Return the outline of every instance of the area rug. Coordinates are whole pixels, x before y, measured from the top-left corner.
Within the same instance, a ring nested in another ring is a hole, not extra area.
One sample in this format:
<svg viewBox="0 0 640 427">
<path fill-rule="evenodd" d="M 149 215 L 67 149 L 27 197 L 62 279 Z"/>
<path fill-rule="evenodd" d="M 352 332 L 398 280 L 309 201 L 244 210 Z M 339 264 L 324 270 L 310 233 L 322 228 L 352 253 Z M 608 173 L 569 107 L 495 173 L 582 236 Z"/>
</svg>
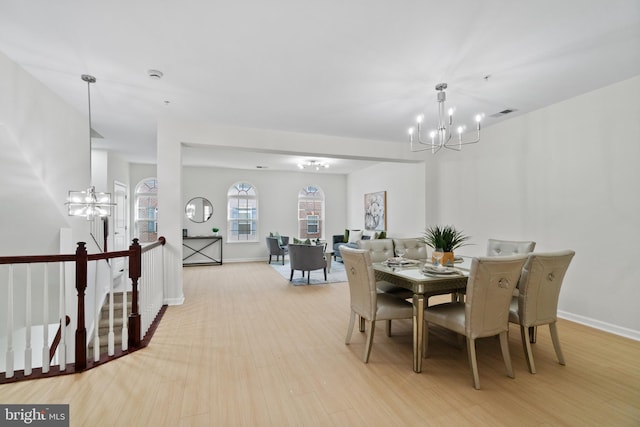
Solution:
<svg viewBox="0 0 640 427">
<path fill-rule="evenodd" d="M 310 285 L 319 285 L 332 283 L 347 282 L 346 272 L 345 274 L 344 264 L 332 260 L 331 267 L 331 271 L 327 273 L 327 281 L 324 280 L 324 275 L 322 270 L 315 270 L 311 272 L 310 281 Z M 289 281 L 291 273 L 290 265 L 287 259 L 284 265 L 277 263 L 270 264 L 270 266 L 280 274 L 284 278 Z M 306 272 L 303 279 L 301 271 L 296 270 L 291 284 L 295 286 L 307 286 L 307 281 Z"/>
</svg>

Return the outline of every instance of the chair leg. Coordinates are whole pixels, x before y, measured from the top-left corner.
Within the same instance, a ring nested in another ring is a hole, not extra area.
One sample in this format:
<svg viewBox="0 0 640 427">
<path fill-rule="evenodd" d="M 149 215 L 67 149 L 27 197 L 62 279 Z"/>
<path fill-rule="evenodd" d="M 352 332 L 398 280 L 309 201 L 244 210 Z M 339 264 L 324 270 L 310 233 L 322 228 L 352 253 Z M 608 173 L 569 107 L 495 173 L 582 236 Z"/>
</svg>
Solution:
<svg viewBox="0 0 640 427">
<path fill-rule="evenodd" d="M 535 374 L 536 370 L 534 361 L 532 353 L 531 342 L 529 333 L 531 328 L 523 326 L 520 326 L 521 334 L 521 338 L 525 355 L 527 365 L 531 374 Z"/>
<path fill-rule="evenodd" d="M 292 281 L 294 273 L 294 270 L 292 269 L 291 268 L 290 281 Z"/>
<path fill-rule="evenodd" d="M 353 330 L 353 325 L 354 327 L 356 313 L 352 310 L 350 314 L 350 320 L 346 338 L 345 340 L 345 344 L 349 344 L 350 342 Z"/>
<path fill-rule="evenodd" d="M 467 349 L 469 362 L 471 366 L 472 374 L 474 382 L 474 389 L 480 389 L 480 385 L 479 378 L 476 354 L 475 340 L 467 337 Z"/>
<path fill-rule="evenodd" d="M 557 330 L 557 326 L 555 322 L 549 324 L 550 332 L 554 348 L 560 364 L 565 366 L 565 361 L 560 345 L 559 338 Z"/>
<path fill-rule="evenodd" d="M 365 330 L 365 319 L 361 317 L 360 316 L 359 323 L 359 330 L 360 332 L 364 332 Z"/>
<path fill-rule="evenodd" d="M 285 263 L 285 256 L 283 253 L 282 258 L 282 265 L 286 264 Z"/>
<path fill-rule="evenodd" d="M 533 344 L 536 343 L 537 337 L 537 327 L 535 326 L 531 326 L 533 327 L 529 327 L 530 344 L 531 343 Z"/>
<path fill-rule="evenodd" d="M 370 321 L 370 329 L 367 335 L 365 350 L 364 356 L 363 361 L 364 359 L 364 363 L 368 363 L 372 345 L 375 329 L 375 320 Z"/>
<path fill-rule="evenodd" d="M 270 253 L 269 258 L 269 263 L 270 265 L 272 260 L 272 256 Z"/>
<path fill-rule="evenodd" d="M 325 266 L 324 271 L 324 278 L 326 282 L 327 280 L 327 270 Z"/>
<path fill-rule="evenodd" d="M 391 320 L 387 320 L 385 323 L 386 334 L 388 338 L 389 337 L 391 336 Z"/>
<path fill-rule="evenodd" d="M 507 372 L 507 375 L 511 378 L 515 378 L 510 355 L 508 341 L 508 337 L 507 330 L 499 334 L 501 348 L 504 361 Z"/>
<path fill-rule="evenodd" d="M 308 284 L 310 284 L 310 270 L 309 272 L 308 270 L 307 275 Z"/>
</svg>

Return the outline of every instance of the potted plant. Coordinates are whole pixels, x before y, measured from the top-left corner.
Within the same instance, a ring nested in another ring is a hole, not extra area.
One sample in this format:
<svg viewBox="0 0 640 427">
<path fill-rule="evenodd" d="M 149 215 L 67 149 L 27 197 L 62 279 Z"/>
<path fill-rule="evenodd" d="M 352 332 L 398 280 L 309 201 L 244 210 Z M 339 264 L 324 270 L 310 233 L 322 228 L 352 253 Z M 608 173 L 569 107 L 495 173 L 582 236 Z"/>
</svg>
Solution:
<svg viewBox="0 0 640 427">
<path fill-rule="evenodd" d="M 214 236 L 217 236 L 219 231 L 219 228 L 213 227 L 212 229 Z"/>
<path fill-rule="evenodd" d="M 466 243 L 470 237 L 459 231 L 453 226 L 448 225 L 442 226 L 435 225 L 426 229 L 422 240 L 435 251 L 441 249 L 444 253 L 441 260 L 441 265 L 447 265 L 449 262 L 452 266 L 454 262 L 454 250 L 462 246 L 468 245 L 470 243 Z M 433 259 L 434 261 L 439 258 L 434 255 Z"/>
</svg>

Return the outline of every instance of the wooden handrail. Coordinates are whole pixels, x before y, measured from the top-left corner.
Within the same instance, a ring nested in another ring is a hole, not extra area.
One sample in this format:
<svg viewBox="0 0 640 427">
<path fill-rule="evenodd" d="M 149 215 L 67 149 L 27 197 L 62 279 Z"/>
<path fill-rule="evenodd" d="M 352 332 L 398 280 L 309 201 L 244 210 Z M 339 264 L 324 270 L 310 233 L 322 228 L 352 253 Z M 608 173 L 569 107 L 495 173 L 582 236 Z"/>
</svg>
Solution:
<svg viewBox="0 0 640 427">
<path fill-rule="evenodd" d="M 77 325 L 75 333 L 75 372 L 84 371 L 87 367 L 87 356 L 85 348 L 87 334 L 85 322 L 85 293 L 87 286 L 87 278 L 88 262 L 105 259 L 128 257 L 129 261 L 129 277 L 132 282 L 132 311 L 129 317 L 129 349 L 135 349 L 141 346 L 141 317 L 138 306 L 138 283 L 142 269 L 142 259 L 141 254 L 166 243 L 165 237 L 159 237 L 157 241 L 142 248 L 138 242 L 138 238 L 133 238 L 133 243 L 128 250 L 107 253 L 87 254 L 86 242 L 78 242 L 75 254 L 23 256 L 8 256 L 0 257 L 0 265 L 7 264 L 47 263 L 60 262 L 75 262 L 77 301 Z M 62 326 L 61 325 L 54 339 L 54 344 L 50 350 L 50 359 L 52 358 L 59 344 Z M 67 315 L 65 320 L 68 326 L 71 319 Z"/>
</svg>

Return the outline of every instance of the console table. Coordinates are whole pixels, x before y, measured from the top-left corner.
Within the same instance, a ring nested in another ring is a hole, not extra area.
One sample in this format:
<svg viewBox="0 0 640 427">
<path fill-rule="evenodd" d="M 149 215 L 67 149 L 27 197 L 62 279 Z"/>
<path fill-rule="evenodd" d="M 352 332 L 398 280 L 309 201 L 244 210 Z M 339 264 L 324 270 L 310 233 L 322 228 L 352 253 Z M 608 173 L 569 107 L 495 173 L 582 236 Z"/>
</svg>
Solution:
<svg viewBox="0 0 640 427">
<path fill-rule="evenodd" d="M 206 265 L 223 265 L 223 241 L 221 236 L 194 236 L 192 237 L 183 237 L 183 266 Z"/>
</svg>

